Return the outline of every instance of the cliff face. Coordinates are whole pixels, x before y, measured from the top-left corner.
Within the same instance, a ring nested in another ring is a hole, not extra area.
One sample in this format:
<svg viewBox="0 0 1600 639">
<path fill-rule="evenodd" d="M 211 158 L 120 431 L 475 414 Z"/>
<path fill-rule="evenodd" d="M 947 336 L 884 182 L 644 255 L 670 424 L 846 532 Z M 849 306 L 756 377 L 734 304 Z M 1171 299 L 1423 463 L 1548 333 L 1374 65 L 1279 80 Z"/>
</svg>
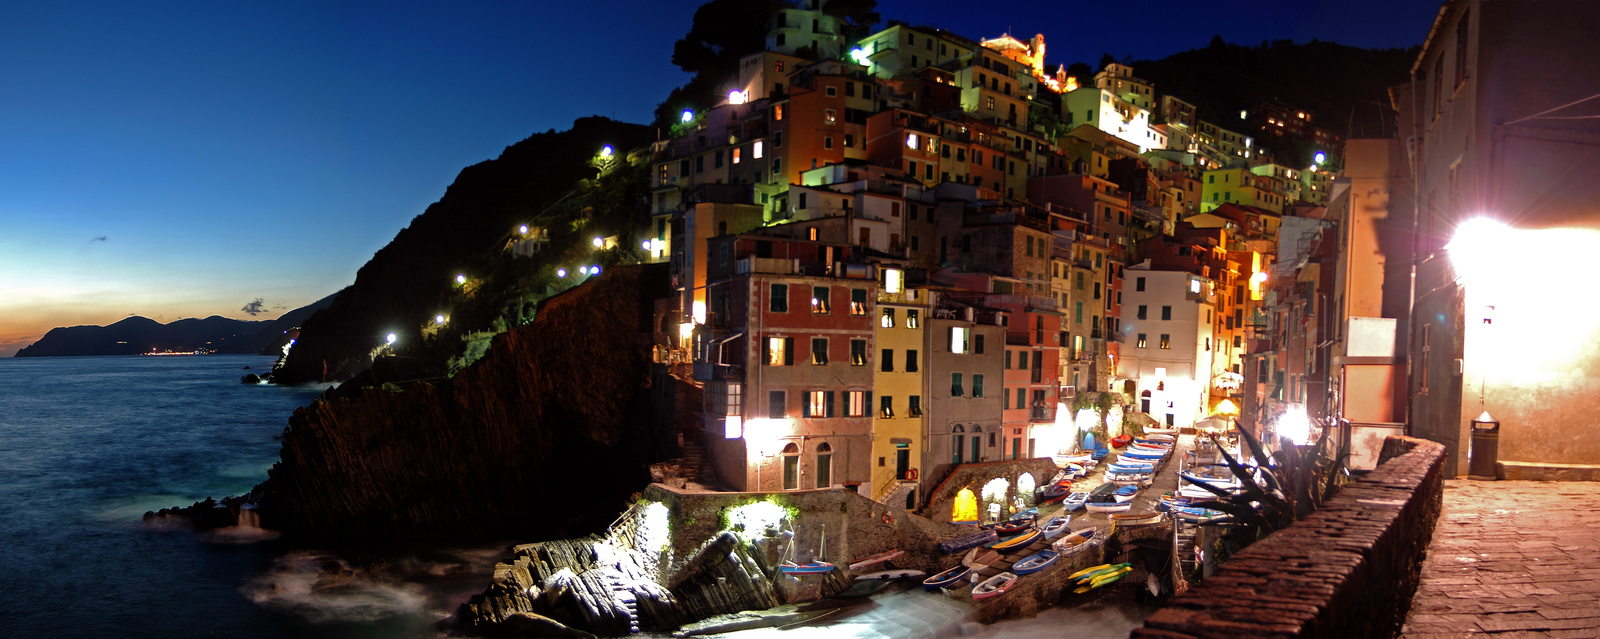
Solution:
<svg viewBox="0 0 1600 639">
<path fill-rule="evenodd" d="M 504 535 L 545 539 L 573 536 L 602 528 L 624 508 L 627 497 L 649 483 L 647 466 L 676 449 L 670 414 L 653 399 L 666 383 L 652 378 L 647 338 L 654 296 L 668 289 L 663 265 L 618 268 L 543 303 L 534 322 L 496 337 L 491 352 L 471 368 L 439 386 L 419 384 L 400 392 L 371 388 L 297 410 L 284 434 L 282 460 L 256 490 L 264 527 L 321 537 L 400 538 L 486 537 Z"/>
<path fill-rule="evenodd" d="M 518 224 L 530 222 L 541 211 L 560 200 L 579 181 L 597 174 L 589 162 L 605 144 L 624 150 L 649 142 L 649 128 L 596 117 L 578 119 L 569 131 L 536 134 L 506 149 L 499 158 L 464 168 L 442 198 L 417 217 L 358 271 L 354 284 L 340 293 L 330 306 L 308 319 L 293 350 L 275 373 L 277 382 L 288 384 L 347 379 L 371 366 L 370 350 L 381 344 L 384 335 L 399 328 L 425 325 L 452 294 L 453 277 L 509 237 Z"/>
</svg>

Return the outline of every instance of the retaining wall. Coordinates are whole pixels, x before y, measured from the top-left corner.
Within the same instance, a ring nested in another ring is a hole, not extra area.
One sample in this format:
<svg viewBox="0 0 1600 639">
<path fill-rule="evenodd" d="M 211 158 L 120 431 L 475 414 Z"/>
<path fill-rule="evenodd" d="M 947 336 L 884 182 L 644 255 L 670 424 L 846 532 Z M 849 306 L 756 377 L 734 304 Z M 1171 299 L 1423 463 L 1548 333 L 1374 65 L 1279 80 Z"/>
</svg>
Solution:
<svg viewBox="0 0 1600 639">
<path fill-rule="evenodd" d="M 1444 445 L 1407 437 L 1388 437 L 1384 445 L 1379 466 L 1307 518 L 1256 543 L 1227 560 L 1214 575 L 1148 617 L 1130 636 L 1139 639 L 1163 639 L 1273 637 L 1392 637 L 1399 631 L 1419 582 L 1426 551 L 1442 505 Z"/>
</svg>

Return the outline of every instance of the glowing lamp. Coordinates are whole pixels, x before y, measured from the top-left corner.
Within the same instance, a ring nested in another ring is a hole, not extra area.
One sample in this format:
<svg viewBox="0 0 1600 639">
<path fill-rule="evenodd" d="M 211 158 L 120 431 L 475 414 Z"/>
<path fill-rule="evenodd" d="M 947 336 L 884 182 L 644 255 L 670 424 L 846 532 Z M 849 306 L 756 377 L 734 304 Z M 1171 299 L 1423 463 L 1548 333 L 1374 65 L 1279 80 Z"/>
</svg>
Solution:
<svg viewBox="0 0 1600 639">
<path fill-rule="evenodd" d="M 396 334 L 392 333 L 388 333 L 386 337 L 386 344 L 391 345 L 396 342 L 397 338 Z"/>
<path fill-rule="evenodd" d="M 1326 161 L 1326 156 L 1324 152 L 1319 151 L 1314 154 L 1314 164 L 1320 165 Z"/>
<path fill-rule="evenodd" d="M 589 268 L 586 266 L 580 266 L 579 271 L 580 275 L 589 275 Z"/>
<path fill-rule="evenodd" d="M 869 61 L 867 53 L 861 48 L 857 47 L 850 52 L 851 58 L 857 63 L 863 65 L 868 65 Z"/>
<path fill-rule="evenodd" d="M 679 334 L 681 339 L 689 339 L 692 335 L 695 325 L 692 323 L 681 323 L 679 327 Z"/>
<path fill-rule="evenodd" d="M 691 313 L 695 324 L 706 324 L 707 310 L 705 302 L 701 301 L 693 301 L 691 308 Z"/>
<path fill-rule="evenodd" d="M 748 95 L 745 91 L 733 90 L 728 95 L 728 102 L 732 105 L 740 105 L 745 104 L 748 100 Z"/>
<path fill-rule="evenodd" d="M 1311 423 L 1303 407 L 1292 407 L 1279 417 L 1276 429 L 1278 435 L 1288 439 L 1297 445 L 1303 445 L 1309 440 Z"/>
<path fill-rule="evenodd" d="M 526 235 L 530 228 L 526 225 L 520 225 L 518 230 L 520 234 Z"/>
<path fill-rule="evenodd" d="M 642 242 L 642 250 L 651 250 L 651 241 L 646 240 Z"/>
<path fill-rule="evenodd" d="M 557 276 L 560 278 L 566 277 L 567 271 L 563 268 L 561 268 L 556 271 Z"/>
<path fill-rule="evenodd" d="M 1236 406 L 1228 399 L 1224 399 L 1218 404 L 1217 413 L 1235 415 L 1239 412 Z"/>
<path fill-rule="evenodd" d="M 595 237 L 592 242 L 596 248 L 603 248 L 605 243 L 602 237 Z"/>
<path fill-rule="evenodd" d="M 455 279 L 457 284 L 465 284 L 467 281 L 467 277 L 463 274 L 458 274 Z"/>
<path fill-rule="evenodd" d="M 598 275 L 601 271 L 600 267 L 596 265 L 590 267 L 590 275 Z"/>
<path fill-rule="evenodd" d="M 613 147 L 610 145 L 606 145 L 602 147 L 600 153 L 600 157 L 609 159 L 613 155 L 614 151 Z"/>
<path fill-rule="evenodd" d="M 725 439 L 738 439 L 742 437 L 743 431 L 742 416 L 730 415 L 725 417 L 724 430 Z"/>
<path fill-rule="evenodd" d="M 681 117 L 681 121 L 684 123 L 688 123 L 692 121 L 694 116 L 693 112 L 687 109 L 682 112 Z"/>
<path fill-rule="evenodd" d="M 1268 279 L 1268 274 L 1264 271 L 1258 271 L 1251 276 L 1251 281 L 1257 284 L 1264 282 Z"/>
<path fill-rule="evenodd" d="M 441 314 L 435 316 L 435 324 L 443 324 L 446 322 L 446 318 Z"/>
</svg>

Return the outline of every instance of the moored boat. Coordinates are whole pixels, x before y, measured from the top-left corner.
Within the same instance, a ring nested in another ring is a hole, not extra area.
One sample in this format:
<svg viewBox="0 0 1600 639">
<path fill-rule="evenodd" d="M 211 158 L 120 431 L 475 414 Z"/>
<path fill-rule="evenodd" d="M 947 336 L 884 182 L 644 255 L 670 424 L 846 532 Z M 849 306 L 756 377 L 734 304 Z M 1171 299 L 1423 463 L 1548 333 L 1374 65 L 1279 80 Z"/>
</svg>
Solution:
<svg viewBox="0 0 1600 639">
<path fill-rule="evenodd" d="M 990 549 L 1001 552 L 1023 548 L 1030 544 L 1040 536 L 1041 532 L 1035 529 L 994 543 L 987 546 Z"/>
<path fill-rule="evenodd" d="M 987 524 L 984 527 L 995 532 L 998 535 L 1002 536 L 1015 534 L 1032 527 L 1034 521 L 1030 519 L 1026 520 L 1009 520 Z"/>
<path fill-rule="evenodd" d="M 975 570 L 980 570 L 1001 560 L 1001 555 L 995 551 L 982 548 L 972 548 L 962 560 L 962 565 L 967 566 Z"/>
<path fill-rule="evenodd" d="M 1037 496 L 1039 503 L 1044 504 L 1049 504 L 1064 499 L 1071 491 L 1071 484 L 1069 480 L 1066 482 L 1053 484 L 1039 489 Z"/>
<path fill-rule="evenodd" d="M 853 571 L 857 570 L 880 563 L 898 558 L 904 554 L 904 551 L 896 549 L 878 553 L 849 564 L 849 569 Z"/>
<path fill-rule="evenodd" d="M 1162 435 L 1175 436 L 1179 434 L 1179 429 L 1175 428 L 1166 428 L 1144 427 L 1145 436 Z"/>
<path fill-rule="evenodd" d="M 973 588 L 972 594 L 973 600 L 981 600 L 1000 595 L 1013 587 L 1018 579 L 1018 575 L 1011 572 L 1002 572 L 982 582 Z"/>
<path fill-rule="evenodd" d="M 1132 437 L 1126 434 L 1122 434 L 1111 438 L 1110 443 L 1111 447 L 1116 448 L 1121 448 L 1128 445 L 1132 441 Z"/>
<path fill-rule="evenodd" d="M 992 530 L 985 529 L 978 532 L 940 543 L 940 549 L 947 553 L 954 553 L 984 545 L 998 539 L 998 534 Z"/>
<path fill-rule="evenodd" d="M 1073 532 L 1063 537 L 1054 543 L 1052 547 L 1061 556 L 1071 556 L 1089 547 L 1089 543 L 1094 537 L 1096 533 L 1095 529 L 1089 528 Z"/>
<path fill-rule="evenodd" d="M 967 583 L 966 578 L 973 568 L 962 565 L 958 565 L 929 577 L 923 581 L 924 588 L 929 592 L 935 592 L 942 588 L 959 587 Z"/>
<path fill-rule="evenodd" d="M 1112 514 L 1110 518 L 1115 527 L 1138 526 L 1155 524 L 1161 522 L 1163 514 L 1159 512 L 1153 512 L 1149 513 L 1122 513 Z"/>
<path fill-rule="evenodd" d="M 889 580 L 917 577 L 922 577 L 926 575 L 925 571 L 910 569 L 898 569 L 896 570 L 886 570 L 867 573 L 856 577 L 856 581 Z"/>
<path fill-rule="evenodd" d="M 1139 487 L 1135 485 L 1125 485 L 1112 492 L 1115 501 L 1120 503 L 1132 501 L 1139 491 Z"/>
<path fill-rule="evenodd" d="M 1105 502 L 1097 503 L 1091 502 L 1084 506 L 1090 512 L 1117 513 L 1128 511 L 1131 507 L 1131 503 Z"/>
<path fill-rule="evenodd" d="M 1059 555 L 1051 550 L 1043 550 L 1018 561 L 1011 569 L 1018 575 L 1032 574 L 1044 569 L 1056 561 Z"/>
<path fill-rule="evenodd" d="M 1087 492 L 1073 492 L 1063 499 L 1063 509 L 1069 512 L 1079 510 L 1083 508 L 1089 496 Z"/>
<path fill-rule="evenodd" d="M 1045 540 L 1053 539 L 1066 531 L 1070 517 L 1063 515 L 1051 519 L 1041 528 L 1041 532 Z"/>
<path fill-rule="evenodd" d="M 797 564 L 790 562 L 785 562 L 779 566 L 780 570 L 786 574 L 802 575 L 805 574 L 822 574 L 830 572 L 835 568 L 833 563 L 822 561 L 815 561 L 803 564 Z"/>
</svg>

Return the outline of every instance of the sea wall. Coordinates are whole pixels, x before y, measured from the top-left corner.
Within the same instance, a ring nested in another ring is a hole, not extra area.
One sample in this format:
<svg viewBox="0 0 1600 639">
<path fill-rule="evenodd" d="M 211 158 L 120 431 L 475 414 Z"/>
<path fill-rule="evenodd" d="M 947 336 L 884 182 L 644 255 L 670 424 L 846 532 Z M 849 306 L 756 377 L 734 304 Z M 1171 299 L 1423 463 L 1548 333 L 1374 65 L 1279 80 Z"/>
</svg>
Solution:
<svg viewBox="0 0 1600 639">
<path fill-rule="evenodd" d="M 1323 638 L 1393 636 L 1399 631 L 1418 584 L 1425 553 L 1442 506 L 1444 445 L 1406 437 L 1388 437 L 1377 468 L 1348 486 L 1311 516 L 1254 544 L 1227 560 L 1213 575 L 1147 618 L 1130 636 L 1140 639 L 1228 638 L 1280 636 Z"/>
<path fill-rule="evenodd" d="M 1023 473 L 1031 475 L 1035 487 L 1042 487 L 1060 471 L 1051 458 L 1033 458 L 996 462 L 966 463 L 956 467 L 947 477 L 928 493 L 923 513 L 934 522 L 950 523 L 955 496 L 964 488 L 970 488 L 981 503 L 983 489 L 989 482 L 997 478 L 1005 479 L 1008 483 L 1003 503 L 1012 505 L 1018 494 L 1017 486 Z M 1010 509 L 1004 509 L 1002 518 L 1010 516 Z M 1027 494 L 1024 501 L 1031 504 L 1032 494 Z"/>
<path fill-rule="evenodd" d="M 413 385 L 403 390 L 365 389 L 331 401 L 318 401 L 295 412 L 284 434 L 281 460 L 256 490 L 264 527 L 306 536 L 359 538 L 363 540 L 511 536 L 532 540 L 577 537 L 603 529 L 650 480 L 648 465 L 674 455 L 678 445 L 671 418 L 671 387 L 652 377 L 648 340 L 656 294 L 667 289 L 662 265 L 620 267 L 543 302 L 533 323 L 496 336 L 489 353 L 473 366 L 443 383 Z"/>
</svg>

